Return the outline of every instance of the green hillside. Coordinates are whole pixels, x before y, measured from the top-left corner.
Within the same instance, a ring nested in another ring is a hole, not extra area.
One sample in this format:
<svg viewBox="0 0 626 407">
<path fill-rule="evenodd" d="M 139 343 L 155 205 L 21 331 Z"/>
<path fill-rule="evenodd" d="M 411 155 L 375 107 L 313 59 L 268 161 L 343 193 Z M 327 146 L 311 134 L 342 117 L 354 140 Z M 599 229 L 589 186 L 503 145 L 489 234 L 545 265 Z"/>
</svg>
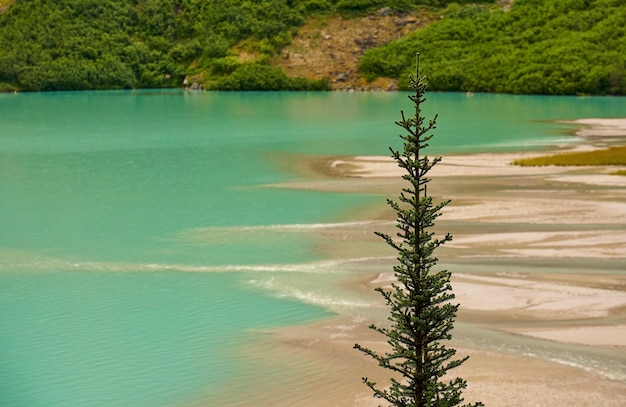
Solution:
<svg viewBox="0 0 626 407">
<path fill-rule="evenodd" d="M 386 2 L 373 0 L 91 0 L 0 0 L 0 89 L 32 91 L 45 90 L 171 87 L 182 86 L 185 77 L 192 77 L 208 89 L 327 89 L 327 82 L 287 77 L 280 68 L 270 65 L 269 59 L 286 45 L 308 17 L 329 12 L 355 13 L 382 5 Z M 411 1 L 397 0 L 389 4 L 406 3 L 403 7 L 410 7 Z M 239 58 L 240 53 L 251 58 Z"/>
<path fill-rule="evenodd" d="M 411 68 L 416 50 L 423 54 L 423 72 L 429 72 L 430 90 L 461 90 L 521 93 L 572 94 L 626 94 L 626 35 L 626 5 L 620 0 L 516 0 L 509 12 L 492 1 L 461 5 L 445 0 L 56 0 L 0 0 L 0 91 L 21 91 L 172 87 L 181 87 L 185 79 L 209 89 L 248 90 L 315 90 L 328 88 L 327 81 L 288 77 L 273 61 L 306 21 L 339 14 L 345 19 L 389 7 L 392 13 L 423 7 L 443 17 L 431 25 L 395 42 L 367 51 L 359 67 L 367 78 L 384 77 L 400 78 L 401 88 Z"/>
<path fill-rule="evenodd" d="M 416 49 L 422 54 L 422 70 L 429 73 L 430 88 L 445 91 L 464 91 L 531 94 L 601 94 L 626 95 L 626 2 L 619 0 L 516 0 L 509 11 L 494 7 L 474 6 L 450 8 L 445 16 L 437 24 L 382 47 L 368 51 L 360 62 L 360 69 L 369 80 L 379 76 L 404 79 L 411 71 Z M 406 87 L 406 81 L 400 85 Z"/>
<path fill-rule="evenodd" d="M 186 75 L 204 72 L 221 75 L 236 71 L 238 67 L 228 60 L 230 49 L 243 39 L 249 38 L 261 53 L 270 53 L 288 41 L 293 30 L 305 20 L 303 11 L 290 6 L 286 0 L 245 1 L 223 0 L 18 0 L 2 14 L 0 21 L 0 82 L 21 90 L 94 89 L 116 88 L 181 86 Z M 319 84 L 292 80 L 261 63 L 263 75 L 275 80 L 269 87 L 313 87 Z M 251 88 L 263 84 L 247 83 Z"/>
</svg>

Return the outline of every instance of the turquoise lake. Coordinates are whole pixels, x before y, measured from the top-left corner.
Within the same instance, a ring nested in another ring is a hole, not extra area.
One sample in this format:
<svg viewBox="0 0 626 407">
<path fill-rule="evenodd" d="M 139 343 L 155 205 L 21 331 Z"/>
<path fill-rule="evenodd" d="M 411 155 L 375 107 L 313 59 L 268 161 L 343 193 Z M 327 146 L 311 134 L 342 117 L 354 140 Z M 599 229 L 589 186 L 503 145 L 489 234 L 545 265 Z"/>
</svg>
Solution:
<svg viewBox="0 0 626 407">
<path fill-rule="evenodd" d="M 273 228 L 316 225 L 348 219 L 354 208 L 384 199 L 378 196 L 267 187 L 302 176 L 288 172 L 282 162 L 307 156 L 387 155 L 389 144 L 398 148 L 400 110 L 412 110 L 405 93 L 224 93 L 146 90 L 140 91 L 67 92 L 0 95 L 0 407 L 76 407 L 99 406 L 152 407 L 182 405 L 200 398 L 206 400 L 234 381 L 261 372 L 266 376 L 285 374 L 281 366 L 256 366 L 240 355 L 265 330 L 331 318 L 337 311 L 327 303 L 281 293 L 279 282 L 268 289 L 267 282 L 306 277 L 326 256 L 316 249 L 316 236 L 306 233 L 267 233 Z M 555 122 L 585 118 L 624 117 L 626 99 L 606 97 L 560 97 L 446 93 L 430 93 L 424 107 L 426 116 L 440 115 L 430 151 L 437 154 L 531 150 L 581 142 L 571 134 L 573 125 Z"/>
</svg>

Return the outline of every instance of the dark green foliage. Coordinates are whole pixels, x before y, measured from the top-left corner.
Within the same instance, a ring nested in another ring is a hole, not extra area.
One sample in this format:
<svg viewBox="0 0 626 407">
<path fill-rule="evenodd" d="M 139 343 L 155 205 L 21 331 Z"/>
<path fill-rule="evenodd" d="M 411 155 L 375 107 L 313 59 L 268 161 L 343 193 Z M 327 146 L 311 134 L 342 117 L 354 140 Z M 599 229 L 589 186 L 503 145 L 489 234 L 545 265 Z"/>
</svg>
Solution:
<svg viewBox="0 0 626 407">
<path fill-rule="evenodd" d="M 337 8 L 342 9 L 357 10 L 370 8 L 383 5 L 385 2 L 381 0 L 337 0 Z"/>
<path fill-rule="evenodd" d="M 402 78 L 411 70 L 412 50 L 420 49 L 427 62 L 423 67 L 432 73 L 430 83 L 431 89 L 446 91 L 470 91 L 537 94 L 626 94 L 626 3 L 613 0 L 516 0 L 509 12 L 478 5 L 450 7 L 442 20 L 407 37 L 366 53 L 359 66 L 368 80 L 380 76 Z M 409 83 L 401 81 L 401 88 L 407 89 Z"/>
<path fill-rule="evenodd" d="M 403 178 L 408 184 L 402 191 L 397 201 L 389 200 L 389 204 L 397 214 L 397 238 L 377 232 L 388 245 L 397 251 L 399 264 L 394 267 L 396 281 L 390 290 L 378 288 L 390 310 L 389 320 L 392 325 L 388 328 L 371 325 L 372 329 L 385 336 L 390 346 L 388 353 L 381 354 L 356 344 L 356 348 L 374 359 L 382 367 L 394 374 L 389 389 L 381 389 L 365 377 L 364 383 L 373 390 L 374 396 L 385 400 L 393 406 L 412 407 L 450 407 L 459 405 L 462 401 L 461 392 L 466 386 L 466 381 L 458 377 L 446 382 L 442 378 L 449 370 L 459 366 L 468 358 L 452 360 L 457 350 L 446 347 L 444 342 L 452 339 L 450 335 L 458 307 L 450 302 L 454 297 L 450 283 L 450 272 L 432 270 L 438 260 L 433 254 L 439 246 L 452 239 L 450 234 L 436 239 L 431 229 L 441 210 L 448 202 L 435 204 L 427 192 L 427 186 L 430 180 L 427 175 L 431 168 L 439 162 L 440 158 L 431 159 L 423 153 L 433 135 L 429 132 L 436 127 L 436 117 L 427 123 L 421 113 L 421 105 L 425 100 L 426 84 L 418 74 L 410 79 L 411 88 L 415 90 L 415 94 L 409 97 L 415 105 L 415 116 L 406 119 L 402 111 L 402 120 L 396 123 L 409 134 L 400 136 L 404 141 L 404 147 L 402 152 L 391 149 L 393 157 L 399 166 L 406 171 Z M 470 406 L 482 406 L 481 402 Z"/>
<path fill-rule="evenodd" d="M 137 39 L 138 13 L 128 2 L 120 0 L 102 1 L 98 0 L 64 1 L 25 0 L 16 2 L 8 11 L 0 16 L 0 80 L 15 84 L 20 90 L 102 89 L 153 86 L 167 86 L 175 72 L 170 60 L 163 57 L 167 46 L 146 35 L 145 42 Z"/>
<path fill-rule="evenodd" d="M 279 68 L 261 64 L 243 64 L 235 67 L 229 75 L 225 76 L 220 76 L 217 80 L 208 82 L 206 86 L 208 90 L 305 90 L 329 90 L 329 84 L 325 81 L 313 81 L 302 78 L 295 78 L 289 77 Z"/>
</svg>

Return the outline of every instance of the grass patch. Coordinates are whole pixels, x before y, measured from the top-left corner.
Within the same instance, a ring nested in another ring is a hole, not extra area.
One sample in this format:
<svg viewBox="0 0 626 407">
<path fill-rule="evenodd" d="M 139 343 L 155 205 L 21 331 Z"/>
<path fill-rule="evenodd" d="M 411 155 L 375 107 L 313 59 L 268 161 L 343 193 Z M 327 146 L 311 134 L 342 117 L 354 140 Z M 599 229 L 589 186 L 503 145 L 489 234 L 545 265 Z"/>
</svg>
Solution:
<svg viewBox="0 0 626 407">
<path fill-rule="evenodd" d="M 615 175 L 626 176 L 626 170 L 618 170 L 620 171 L 615 171 L 610 173 L 610 175 Z"/>
<path fill-rule="evenodd" d="M 515 160 L 512 164 L 523 166 L 547 166 L 551 165 L 558 166 L 597 166 L 620 165 L 626 165 L 626 146 L 621 146 L 600 150 L 569 153 L 563 153 L 545 156 Z"/>
</svg>

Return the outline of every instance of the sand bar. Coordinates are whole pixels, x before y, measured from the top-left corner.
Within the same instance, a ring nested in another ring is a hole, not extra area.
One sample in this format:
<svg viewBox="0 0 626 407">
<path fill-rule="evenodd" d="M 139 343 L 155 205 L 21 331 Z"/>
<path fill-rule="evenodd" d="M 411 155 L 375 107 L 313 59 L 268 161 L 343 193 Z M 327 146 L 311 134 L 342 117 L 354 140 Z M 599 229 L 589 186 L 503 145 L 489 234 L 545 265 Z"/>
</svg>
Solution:
<svg viewBox="0 0 626 407">
<path fill-rule="evenodd" d="M 466 400 L 481 400 L 492 406 L 621 406 L 626 393 L 626 177 L 609 174 L 615 167 L 522 167 L 511 165 L 514 159 L 545 154 L 545 152 L 445 156 L 430 174 L 433 180 L 428 191 L 436 198 L 451 199 L 436 227 L 454 235 L 454 240 L 442 248 L 438 256 L 453 273 L 453 289 L 461 306 L 458 351 L 472 357 L 457 373 L 469 381 Z M 311 327 L 286 330 L 279 335 L 280 343 L 291 349 L 298 349 L 335 366 L 337 374 L 326 373 L 311 380 L 326 389 L 341 388 L 338 392 L 329 391 L 327 401 L 336 406 L 377 406 L 355 376 L 376 374 L 378 368 L 350 349 L 355 341 L 368 346 L 383 348 L 385 343 L 365 327 L 370 322 L 384 321 L 380 300 L 373 291 L 374 287 L 388 285 L 391 280 L 392 253 L 378 250 L 371 229 L 393 234 L 394 214 L 383 204 L 363 211 L 360 218 L 344 227 L 340 223 L 319 232 L 330 255 L 368 259 L 380 256 L 380 272 L 355 276 L 345 287 L 369 299 L 376 310 L 354 310 L 335 320 Z M 402 186 L 401 171 L 389 157 L 331 157 L 311 162 L 307 180 L 289 182 L 278 187 L 369 193 L 394 198 Z M 600 148 L 594 142 L 609 135 L 615 140 L 626 139 L 626 119 L 589 119 L 575 122 L 581 125 L 579 135 L 589 137 L 588 143 L 577 148 Z M 503 342 L 503 348 L 481 344 L 482 334 L 489 338 L 490 344 Z M 462 337 L 475 328 L 473 339 L 465 342 Z M 312 406 L 325 399 L 323 394 L 319 400 L 301 403 Z"/>
</svg>

